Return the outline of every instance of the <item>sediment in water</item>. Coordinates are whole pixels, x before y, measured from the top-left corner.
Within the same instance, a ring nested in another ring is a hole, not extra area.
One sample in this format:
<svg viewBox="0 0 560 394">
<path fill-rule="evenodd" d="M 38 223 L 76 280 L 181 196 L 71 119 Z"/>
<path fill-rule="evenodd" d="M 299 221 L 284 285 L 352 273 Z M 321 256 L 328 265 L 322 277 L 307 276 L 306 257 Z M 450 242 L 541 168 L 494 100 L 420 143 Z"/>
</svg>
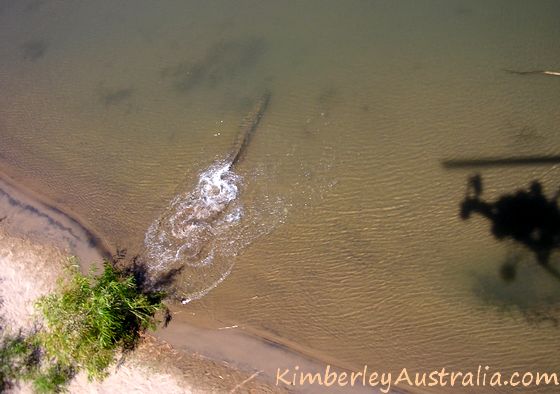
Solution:
<svg viewBox="0 0 560 394">
<path fill-rule="evenodd" d="M 149 347 L 137 356 L 148 360 L 155 354 L 166 359 L 167 368 L 176 368 L 173 374 L 182 374 L 184 378 L 196 385 L 202 385 L 200 391 L 228 391 L 249 378 L 242 389 L 252 389 L 258 392 L 284 392 L 288 387 L 282 384 L 275 386 L 277 370 L 294 369 L 296 365 L 301 369 L 313 373 L 323 373 L 328 363 L 336 371 L 348 370 L 337 366 L 334 360 L 323 362 L 310 352 L 308 357 L 304 348 L 295 350 L 297 344 L 287 345 L 281 339 L 270 337 L 237 324 L 226 324 L 215 321 L 203 320 L 197 324 L 198 319 L 190 315 L 183 305 L 171 305 L 173 319 L 168 327 L 157 329 L 152 340 L 172 350 L 172 355 L 163 355 Z M 37 199 L 33 193 L 17 185 L 10 179 L 0 178 L 0 235 L 0 249 L 9 254 L 8 239 L 19 237 L 17 248 L 26 253 L 24 249 L 33 248 L 36 243 L 43 244 L 39 248 L 49 249 L 56 258 L 51 267 L 49 258 L 43 263 L 34 265 L 38 270 L 37 280 L 44 278 L 52 285 L 54 278 L 45 273 L 53 271 L 56 276 L 60 271 L 60 260 L 71 253 L 92 262 L 105 258 L 110 251 L 103 246 L 109 244 L 99 237 L 95 243 L 91 242 L 92 231 L 58 207 L 54 207 Z M 296 387 L 296 392 L 311 393 L 322 393 L 322 386 Z M 351 392 L 371 392 L 371 388 L 355 387 Z M 348 392 L 348 389 L 333 387 L 330 392 Z M 12 321 L 22 318 L 12 314 Z M 210 378 L 205 374 L 210 370 Z"/>
</svg>

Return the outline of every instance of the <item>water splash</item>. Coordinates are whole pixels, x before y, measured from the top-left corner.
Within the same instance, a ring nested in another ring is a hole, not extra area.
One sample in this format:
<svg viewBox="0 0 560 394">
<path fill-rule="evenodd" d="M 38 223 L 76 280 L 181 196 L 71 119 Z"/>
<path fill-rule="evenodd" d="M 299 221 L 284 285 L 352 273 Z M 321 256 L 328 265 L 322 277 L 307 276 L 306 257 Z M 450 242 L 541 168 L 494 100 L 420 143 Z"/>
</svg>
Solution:
<svg viewBox="0 0 560 394">
<path fill-rule="evenodd" d="M 260 202 L 254 202 L 247 211 L 239 198 L 239 193 L 242 177 L 234 172 L 234 166 L 241 162 L 252 138 L 269 106 L 271 95 L 267 89 L 256 103 L 255 109 L 247 115 L 229 156 L 226 160 L 216 162 L 200 174 L 196 186 L 190 191 L 181 192 L 172 200 L 164 214 L 150 226 L 145 236 L 146 254 L 149 261 L 148 269 L 153 275 L 172 272 L 180 277 L 174 292 L 186 303 L 201 298 L 223 281 L 231 271 L 235 257 L 241 249 L 258 237 L 269 232 L 282 217 L 276 208 L 281 202 L 269 204 L 270 196 L 265 193 L 259 196 Z"/>
<path fill-rule="evenodd" d="M 267 205 L 252 203 L 247 210 L 239 197 L 243 178 L 232 170 L 232 161 L 217 161 L 199 174 L 197 182 L 193 189 L 181 192 L 174 197 L 165 211 L 149 228 L 145 236 L 146 256 L 149 261 L 148 270 L 153 275 L 164 274 L 171 271 L 179 272 L 173 292 L 185 303 L 201 298 L 217 286 L 230 274 L 236 257 L 241 250 L 255 239 L 269 232 L 282 217 L 275 212 L 283 212 L 277 208 L 283 202 L 277 198 L 271 205 L 267 195 L 262 199 Z"/>
</svg>

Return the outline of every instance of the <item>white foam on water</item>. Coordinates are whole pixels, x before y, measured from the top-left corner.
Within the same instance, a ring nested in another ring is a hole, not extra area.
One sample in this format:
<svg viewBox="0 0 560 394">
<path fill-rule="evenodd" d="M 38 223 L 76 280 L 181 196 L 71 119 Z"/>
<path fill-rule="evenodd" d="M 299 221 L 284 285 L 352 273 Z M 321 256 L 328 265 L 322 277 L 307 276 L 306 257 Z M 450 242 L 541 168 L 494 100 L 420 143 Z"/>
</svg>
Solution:
<svg viewBox="0 0 560 394">
<path fill-rule="evenodd" d="M 284 212 L 271 205 L 253 204 L 247 210 L 239 198 L 243 178 L 231 169 L 231 161 L 220 161 L 213 164 L 199 175 L 197 183 L 192 190 L 179 193 L 174 197 L 165 211 L 149 228 L 145 235 L 146 257 L 148 261 L 148 269 L 152 275 L 164 274 L 173 270 L 177 271 L 174 287 L 176 295 L 185 303 L 201 298 L 221 283 L 230 274 L 236 257 L 241 250 L 255 239 L 270 232 L 280 218 L 275 212 Z M 275 204 L 282 204 L 281 200 L 277 199 Z"/>
</svg>

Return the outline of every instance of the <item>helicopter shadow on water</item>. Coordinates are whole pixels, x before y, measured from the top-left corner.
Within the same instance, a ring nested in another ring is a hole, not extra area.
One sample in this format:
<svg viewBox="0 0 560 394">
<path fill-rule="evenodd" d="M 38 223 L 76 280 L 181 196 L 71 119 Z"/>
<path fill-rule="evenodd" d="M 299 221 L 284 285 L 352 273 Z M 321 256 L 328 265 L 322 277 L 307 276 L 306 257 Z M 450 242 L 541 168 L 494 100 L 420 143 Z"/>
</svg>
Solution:
<svg viewBox="0 0 560 394">
<path fill-rule="evenodd" d="M 558 287 L 560 283 L 560 273 L 554 253 L 560 246 L 560 209 L 558 205 L 560 190 L 550 198 L 545 197 L 542 185 L 539 181 L 535 180 L 526 188 L 503 194 L 494 201 L 487 201 L 482 198 L 483 184 L 481 174 L 475 174 L 468 179 L 466 195 L 460 205 L 460 216 L 464 221 L 477 214 L 490 221 L 492 235 L 499 241 L 508 241 L 510 253 L 503 261 L 499 270 L 500 275 L 490 275 L 474 274 L 473 291 L 484 303 L 494 305 L 505 310 L 519 310 L 532 324 L 546 321 L 556 325 L 560 323 L 560 294 Z M 548 278 L 542 276 L 544 273 Z"/>
<path fill-rule="evenodd" d="M 560 210 L 557 202 L 560 196 L 560 189 L 550 200 L 544 195 L 542 184 L 536 180 L 531 183 L 528 189 L 520 189 L 512 193 L 506 193 L 493 202 L 487 202 L 482 199 L 483 190 L 482 177 L 478 174 L 469 177 L 466 195 L 460 206 L 460 215 L 463 220 L 467 220 L 474 214 L 478 214 L 491 221 L 491 231 L 495 238 L 499 240 L 511 239 L 515 242 L 523 245 L 534 254 L 538 263 L 551 275 L 560 280 L 560 272 L 550 263 L 550 257 L 553 251 L 560 248 Z M 506 279 L 515 277 L 515 270 L 503 270 Z"/>
<path fill-rule="evenodd" d="M 494 270 L 470 270 L 467 274 L 469 287 L 477 302 L 483 305 L 497 310 L 512 317 L 521 316 L 531 325 L 539 326 L 544 325 L 560 326 L 560 293 L 557 281 L 535 263 L 535 258 L 528 250 L 509 241 L 506 245 L 506 252 L 504 256 L 495 260 L 499 264 L 499 274 Z M 513 268 L 517 275 L 512 278 L 511 273 Z"/>
</svg>

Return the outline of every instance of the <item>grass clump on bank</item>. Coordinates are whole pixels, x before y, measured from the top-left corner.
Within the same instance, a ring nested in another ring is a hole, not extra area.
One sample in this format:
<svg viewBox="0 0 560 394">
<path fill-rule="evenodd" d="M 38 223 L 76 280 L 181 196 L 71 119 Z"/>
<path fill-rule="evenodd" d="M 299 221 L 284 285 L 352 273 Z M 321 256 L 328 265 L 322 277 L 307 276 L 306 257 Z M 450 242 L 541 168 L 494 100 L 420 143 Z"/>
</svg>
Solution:
<svg viewBox="0 0 560 394">
<path fill-rule="evenodd" d="M 37 392 L 61 392 L 77 372 L 85 371 L 90 380 L 107 377 L 109 367 L 116 361 L 118 355 L 134 349 L 144 331 L 155 328 L 156 322 L 155 315 L 162 307 L 163 294 L 158 292 L 145 293 L 139 288 L 133 276 L 124 274 L 116 270 L 111 263 L 105 262 L 103 272 L 99 275 L 83 275 L 76 264 L 72 265 L 70 278 L 59 281 L 57 290 L 52 294 L 40 298 L 36 305 L 37 309 L 44 322 L 44 327 L 28 337 L 7 337 L 1 342 L 0 357 L 5 357 L 2 361 L 1 377 L 5 377 L 4 381 L 31 380 Z"/>
<path fill-rule="evenodd" d="M 15 334 L 9 334 L 3 333 L 0 339 L 0 392 L 5 392 L 13 387 L 15 382 L 23 378 L 31 378 L 34 374 L 36 368 L 39 362 L 38 355 L 39 350 L 34 343 L 20 333 Z"/>
</svg>

